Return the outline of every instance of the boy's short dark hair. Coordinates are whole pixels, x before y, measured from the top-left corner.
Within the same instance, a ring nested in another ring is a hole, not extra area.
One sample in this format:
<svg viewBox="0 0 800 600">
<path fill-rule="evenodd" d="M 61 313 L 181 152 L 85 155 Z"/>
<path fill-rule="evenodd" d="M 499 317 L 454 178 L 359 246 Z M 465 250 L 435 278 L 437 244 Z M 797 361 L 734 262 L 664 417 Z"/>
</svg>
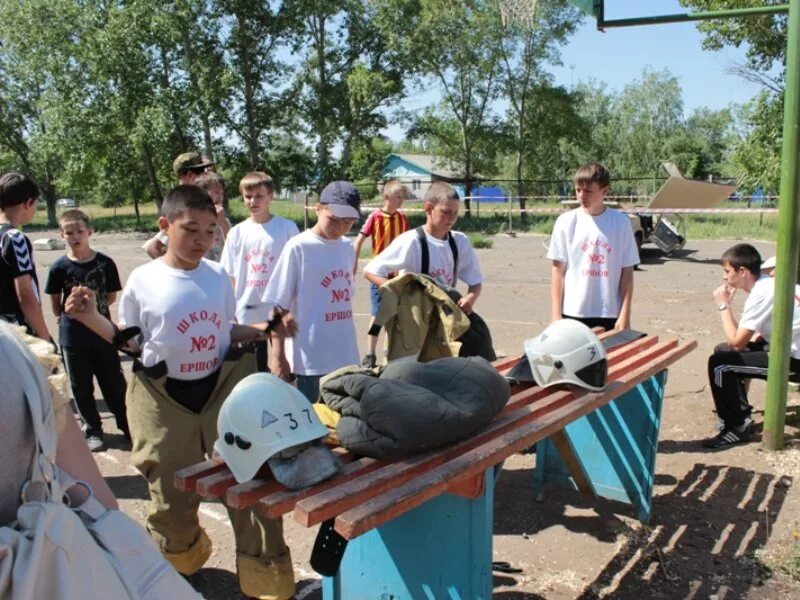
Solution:
<svg viewBox="0 0 800 600">
<path fill-rule="evenodd" d="M 591 162 L 580 166 L 576 171 L 573 180 L 576 186 L 581 184 L 586 185 L 593 183 L 597 183 L 602 188 L 609 187 L 611 182 L 611 177 L 609 171 L 601 164 L 597 162 Z"/>
<path fill-rule="evenodd" d="M 177 185 L 168 192 L 163 200 L 160 214 L 170 222 L 172 222 L 183 215 L 190 210 L 196 210 L 207 211 L 216 217 L 216 209 L 212 199 L 205 190 L 195 185 L 185 185 Z"/>
<path fill-rule="evenodd" d="M 756 277 L 760 277 L 762 260 L 760 254 L 755 247 L 749 244 L 738 244 L 731 247 L 724 252 L 720 260 L 723 267 L 726 263 L 737 270 L 742 267 L 748 270 Z"/>
<path fill-rule="evenodd" d="M 198 176 L 193 183 L 205 190 L 214 185 L 218 185 L 225 189 L 225 182 L 223 178 L 219 173 L 211 171 L 206 171 Z"/>
<path fill-rule="evenodd" d="M 274 192 L 274 183 L 271 177 L 267 174 L 263 172 L 255 171 L 246 174 L 241 180 L 239 186 L 239 191 L 242 195 L 246 191 L 250 191 L 258 187 L 263 186 L 270 192 Z"/>
<path fill-rule="evenodd" d="M 31 198 L 38 199 L 40 194 L 38 186 L 31 176 L 26 174 L 17 172 L 9 172 L 4 174 L 0 175 L 0 210 L 4 211 L 8 208 L 23 204 Z"/>
<path fill-rule="evenodd" d="M 59 228 L 62 228 L 65 223 L 81 221 L 87 228 L 91 228 L 90 219 L 86 213 L 78 209 L 70 209 L 63 212 L 59 218 Z"/>
<path fill-rule="evenodd" d="M 427 189 L 423 199 L 423 203 L 429 203 L 434 206 L 452 201 L 461 201 L 458 193 L 449 183 L 441 181 L 434 181 Z"/>
</svg>

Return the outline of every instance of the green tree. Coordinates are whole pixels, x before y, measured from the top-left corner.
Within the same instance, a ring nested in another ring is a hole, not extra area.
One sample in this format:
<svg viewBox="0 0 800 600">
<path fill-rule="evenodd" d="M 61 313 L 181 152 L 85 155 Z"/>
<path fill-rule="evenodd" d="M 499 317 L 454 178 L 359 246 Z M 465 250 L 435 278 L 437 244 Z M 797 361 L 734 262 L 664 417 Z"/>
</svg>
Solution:
<svg viewBox="0 0 800 600">
<path fill-rule="evenodd" d="M 385 109 L 402 95 L 404 69 L 397 53 L 390 49 L 376 24 L 376 10 L 372 2 L 365 0 L 303 0 L 295 3 L 293 9 L 301 20 L 296 49 L 303 58 L 291 92 L 301 121 L 306 124 L 306 133 L 316 139 L 316 161 L 319 181 L 323 182 L 342 175 L 348 168 L 353 146 L 373 137 L 386 124 Z M 338 143 L 342 145 L 342 156 L 338 164 L 333 157 L 333 148 Z"/>
<path fill-rule="evenodd" d="M 703 44 L 704 48 L 711 50 L 718 50 L 725 46 L 745 47 L 747 60 L 744 66 L 755 74 L 763 75 L 775 68 L 784 69 L 786 46 L 786 30 L 788 17 L 786 13 L 756 16 L 733 19 L 717 19 L 697 22 L 697 28 L 706 35 Z M 736 8 L 763 7 L 766 3 L 762 0 L 680 0 L 681 5 L 697 10 L 706 11 Z M 768 2 L 779 5 L 787 2 Z"/>
<path fill-rule="evenodd" d="M 618 134 L 621 142 L 617 149 L 615 160 L 608 166 L 615 172 L 617 177 L 633 177 L 658 174 L 658 164 L 665 158 L 664 149 L 667 142 L 682 127 L 683 117 L 683 106 L 682 93 L 678 80 L 667 71 L 655 72 L 645 68 L 641 79 L 626 86 L 614 103 L 614 108 L 617 115 Z"/>
<path fill-rule="evenodd" d="M 381 26 L 389 38 L 391 46 L 399 52 L 421 84 L 432 82 L 441 89 L 442 101 L 438 106 L 426 109 L 414 124 L 410 137 L 427 137 L 433 141 L 444 160 L 461 171 L 468 197 L 479 175 L 491 175 L 496 168 L 498 118 L 491 107 L 501 94 L 501 50 L 500 43 L 503 33 L 495 2 L 478 0 L 379 0 Z M 466 215 L 470 214 L 469 200 L 465 203 Z"/>
<path fill-rule="evenodd" d="M 376 183 L 381 180 L 383 169 L 387 155 L 392 151 L 392 145 L 385 137 L 377 136 L 353 145 L 351 149 L 349 164 L 346 173 L 348 179 L 358 182 Z"/>
<path fill-rule="evenodd" d="M 242 0 L 218 0 L 218 15 L 223 26 L 219 31 L 220 44 L 229 57 L 227 64 L 219 63 L 215 80 L 219 88 L 218 119 L 244 143 L 246 148 L 246 170 L 264 169 L 266 156 L 272 150 L 266 146 L 270 132 L 291 130 L 297 124 L 282 117 L 288 113 L 285 89 L 294 72 L 292 65 L 278 57 L 287 52 L 293 29 L 298 26 L 283 4 Z"/>
<path fill-rule="evenodd" d="M 737 178 L 742 185 L 752 188 L 761 185 L 771 190 L 777 190 L 782 136 L 782 112 L 785 74 L 787 26 L 788 16 L 784 13 L 739 19 L 723 19 L 701 22 L 697 27 L 705 34 L 704 47 L 714 51 L 725 46 L 745 47 L 747 60 L 732 70 L 747 80 L 763 86 L 764 92 L 747 104 L 738 114 L 738 118 L 743 120 L 739 125 L 739 138 L 732 152 L 732 163 L 737 170 Z M 680 0 L 683 5 L 700 10 L 764 6 L 763 0 Z"/>
<path fill-rule="evenodd" d="M 558 49 L 574 31 L 579 15 L 577 9 L 559 0 L 539 4 L 533 26 L 511 23 L 499 41 L 502 60 L 502 84 L 505 98 L 509 103 L 506 123 L 508 147 L 514 156 L 513 176 L 516 181 L 516 193 L 519 198 L 522 222 L 527 220 L 524 196 L 528 195 L 523 183 L 526 164 L 528 178 L 548 176 L 558 169 L 551 159 L 557 156 L 551 149 L 574 128 L 569 126 L 579 121 L 572 108 L 572 97 L 565 90 L 552 87 L 552 78 L 544 70 L 545 64 L 560 64 Z"/>
<path fill-rule="evenodd" d="M 782 133 L 780 127 L 783 115 L 783 104 L 774 94 L 763 90 L 758 96 L 740 108 L 737 120 L 738 126 L 736 134 L 738 138 L 731 153 L 731 162 L 737 171 L 739 187 L 750 192 L 759 186 L 775 193 L 779 190 L 780 178 Z"/>
</svg>

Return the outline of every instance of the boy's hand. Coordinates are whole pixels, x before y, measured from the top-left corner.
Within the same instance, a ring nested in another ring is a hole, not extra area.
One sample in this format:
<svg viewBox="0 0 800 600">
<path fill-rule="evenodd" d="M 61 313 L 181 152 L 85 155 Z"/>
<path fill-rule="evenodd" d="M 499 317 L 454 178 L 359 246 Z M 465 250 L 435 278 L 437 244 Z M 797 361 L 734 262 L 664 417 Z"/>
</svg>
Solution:
<svg viewBox="0 0 800 600">
<path fill-rule="evenodd" d="M 284 354 L 278 355 L 273 354 L 269 364 L 270 372 L 274 375 L 287 382 L 291 382 L 294 379 L 292 375 L 290 366 Z"/>
<path fill-rule="evenodd" d="M 628 317 L 624 317 L 621 315 L 615 322 L 614 330 L 625 330 L 630 328 L 630 322 Z"/>
<path fill-rule="evenodd" d="M 226 220 L 226 215 L 224 206 L 221 204 L 217 205 L 215 204 L 216 213 L 217 219 L 217 221 L 221 222 Z"/>
<path fill-rule="evenodd" d="M 89 314 L 97 312 L 96 296 L 95 292 L 91 288 L 84 286 L 75 286 L 72 290 L 65 302 L 65 312 L 71 316 L 79 318 L 82 315 Z"/>
<path fill-rule="evenodd" d="M 278 332 L 281 337 L 294 337 L 298 329 L 297 323 L 292 314 L 287 312 L 281 316 L 280 324 L 277 328 Z"/>
<path fill-rule="evenodd" d="M 461 298 L 457 303 L 464 313 L 471 314 L 473 305 L 477 298 L 474 294 L 470 294 L 468 293 Z"/>
<path fill-rule="evenodd" d="M 723 303 L 728 304 L 732 303 L 735 295 L 736 289 L 731 287 L 727 284 L 723 284 L 714 290 L 713 295 L 714 300 L 719 304 Z"/>
</svg>

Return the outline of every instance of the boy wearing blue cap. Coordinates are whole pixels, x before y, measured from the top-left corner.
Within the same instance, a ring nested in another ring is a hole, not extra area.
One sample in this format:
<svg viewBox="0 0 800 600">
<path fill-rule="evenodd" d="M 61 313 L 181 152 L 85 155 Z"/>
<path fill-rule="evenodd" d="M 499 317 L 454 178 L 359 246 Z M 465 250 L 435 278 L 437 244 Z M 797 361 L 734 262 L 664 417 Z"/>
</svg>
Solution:
<svg viewBox="0 0 800 600">
<path fill-rule="evenodd" d="M 293 338 L 284 339 L 280 333 L 273 333 L 270 371 L 288 382 L 297 377 L 297 388 L 312 402 L 317 402 L 321 377 L 343 366 L 359 364 L 359 358 L 352 309 L 354 289 L 352 273 L 355 259 L 355 252 L 352 242 L 344 237 L 360 217 L 360 195 L 352 184 L 345 181 L 334 181 L 323 188 L 317 208 L 317 223 L 311 228 L 290 239 L 286 244 L 275 266 L 266 291 L 266 303 L 283 313 L 284 324 L 296 319 L 298 331 Z"/>
</svg>

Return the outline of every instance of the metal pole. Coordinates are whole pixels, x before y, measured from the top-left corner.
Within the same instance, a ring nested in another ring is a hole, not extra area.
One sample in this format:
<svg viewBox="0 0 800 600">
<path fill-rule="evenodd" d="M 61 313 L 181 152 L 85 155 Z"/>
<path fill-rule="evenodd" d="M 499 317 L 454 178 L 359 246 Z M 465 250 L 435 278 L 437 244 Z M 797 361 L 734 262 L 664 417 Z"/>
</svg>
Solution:
<svg viewBox="0 0 800 600">
<path fill-rule="evenodd" d="M 307 190 L 304 194 L 304 205 L 303 216 L 304 230 L 308 229 L 308 209 L 309 205 L 308 200 L 308 195 Z"/>
<path fill-rule="evenodd" d="M 711 11 L 705 11 L 681 14 L 677 14 L 609 20 L 598 19 L 597 24 L 598 29 L 659 24 L 715 19 L 737 17 L 744 17 L 787 12 L 794 3 L 790 4 Z"/>
<path fill-rule="evenodd" d="M 787 42 L 781 177 L 778 222 L 774 300 L 766 401 L 763 434 L 763 443 L 767 450 L 780 450 L 783 445 L 791 340 L 792 320 L 795 302 L 794 295 L 797 273 L 798 250 L 800 250 L 800 188 L 797 171 L 800 150 L 800 0 L 791 0 L 788 23 L 788 38 Z"/>
</svg>

